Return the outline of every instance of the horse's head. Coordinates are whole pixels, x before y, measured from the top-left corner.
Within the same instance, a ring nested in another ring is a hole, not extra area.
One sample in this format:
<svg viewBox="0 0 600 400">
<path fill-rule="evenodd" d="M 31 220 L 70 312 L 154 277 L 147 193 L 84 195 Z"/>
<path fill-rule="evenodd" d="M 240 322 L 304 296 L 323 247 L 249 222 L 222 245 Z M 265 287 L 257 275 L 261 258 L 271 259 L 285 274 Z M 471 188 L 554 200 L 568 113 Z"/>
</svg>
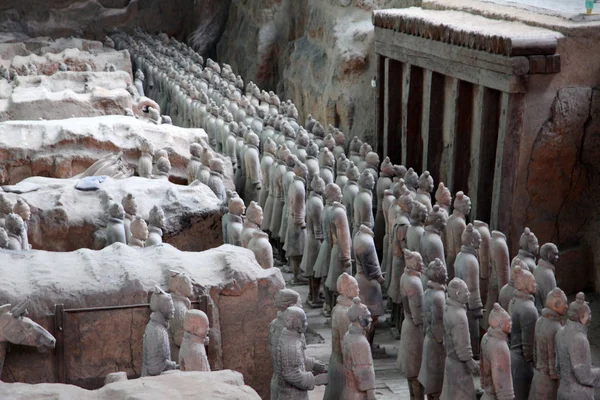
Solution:
<svg viewBox="0 0 600 400">
<path fill-rule="evenodd" d="M 27 312 L 26 307 L 29 299 L 27 298 L 11 309 L 11 305 L 7 304 L 0 306 L 0 338 L 5 341 L 15 344 L 37 347 L 40 352 L 44 352 L 55 347 L 56 340 L 50 333 L 41 326 L 26 316 Z"/>
</svg>

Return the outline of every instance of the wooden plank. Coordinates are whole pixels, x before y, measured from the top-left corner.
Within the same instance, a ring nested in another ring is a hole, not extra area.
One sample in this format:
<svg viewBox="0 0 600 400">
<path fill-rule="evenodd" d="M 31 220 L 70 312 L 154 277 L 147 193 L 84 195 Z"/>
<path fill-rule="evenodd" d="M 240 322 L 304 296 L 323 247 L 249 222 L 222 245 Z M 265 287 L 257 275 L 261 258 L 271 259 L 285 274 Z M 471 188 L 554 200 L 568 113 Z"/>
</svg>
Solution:
<svg viewBox="0 0 600 400">
<path fill-rule="evenodd" d="M 57 369 L 57 373 L 56 382 L 61 383 L 66 383 L 66 373 L 65 354 L 64 331 L 64 304 L 56 304 L 55 307 L 55 326 L 54 335 L 56 340 L 55 349 Z"/>
<path fill-rule="evenodd" d="M 423 77 L 422 123 L 421 130 L 423 149 L 421 171 L 424 171 L 428 169 L 429 149 L 430 129 L 431 107 L 431 95 L 437 95 L 432 93 L 432 78 L 433 72 L 430 70 L 424 70 Z M 436 175 L 435 179 L 440 179 Z"/>
<path fill-rule="evenodd" d="M 384 155 L 389 157 L 393 163 L 401 163 L 401 150 L 402 100 L 402 64 L 395 60 L 386 58 L 385 87 L 386 98 L 384 108 L 385 129 L 384 134 Z"/>
<path fill-rule="evenodd" d="M 454 61 L 441 58 L 437 56 L 404 48 L 400 46 L 376 41 L 375 46 L 376 53 L 405 63 L 410 63 L 416 66 L 433 71 L 475 84 L 484 86 L 508 93 L 523 93 L 527 90 L 522 76 L 509 75 L 502 73 Z"/>
<path fill-rule="evenodd" d="M 410 89 L 411 69 L 411 65 L 405 62 L 402 67 L 402 84 L 401 123 L 401 160 L 402 164 L 406 165 L 407 161 L 408 131 L 408 123 L 409 117 L 408 112 Z"/>
<path fill-rule="evenodd" d="M 443 151 L 441 159 L 440 174 L 440 181 L 446 183 L 444 184 L 454 194 L 454 159 L 455 144 L 457 133 L 457 114 L 458 92 L 459 80 L 447 75 L 445 79 L 444 96 L 443 136 Z"/>
<path fill-rule="evenodd" d="M 473 89 L 473 107 L 472 128 L 470 146 L 470 159 L 471 167 L 469 172 L 468 187 L 468 195 L 471 197 L 472 207 L 471 215 L 474 217 L 472 219 L 478 218 L 478 195 L 477 197 L 480 174 L 480 158 L 482 141 L 482 137 L 485 129 L 484 124 L 484 101 L 485 87 L 476 84 Z"/>
<path fill-rule="evenodd" d="M 387 144 L 384 135 L 384 111 L 386 102 L 385 101 L 385 94 L 386 86 L 384 85 L 385 79 L 385 57 L 377 55 L 377 75 L 375 79 L 376 85 L 376 108 L 377 106 L 376 115 L 376 136 L 375 151 L 380 155 L 386 152 Z"/>
</svg>

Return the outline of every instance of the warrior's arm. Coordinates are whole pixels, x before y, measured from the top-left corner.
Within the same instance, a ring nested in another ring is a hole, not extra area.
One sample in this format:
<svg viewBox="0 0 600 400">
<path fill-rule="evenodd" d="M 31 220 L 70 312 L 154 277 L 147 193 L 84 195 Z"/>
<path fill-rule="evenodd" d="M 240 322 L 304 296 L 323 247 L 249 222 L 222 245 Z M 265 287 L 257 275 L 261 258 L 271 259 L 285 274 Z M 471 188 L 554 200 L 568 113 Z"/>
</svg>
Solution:
<svg viewBox="0 0 600 400">
<path fill-rule="evenodd" d="M 496 394 L 496 400 L 514 400 L 514 395 L 511 372 L 510 361 L 510 354 L 507 346 L 504 350 L 495 352 L 495 360 L 489 364 L 491 364 L 492 379 Z"/>
<path fill-rule="evenodd" d="M 573 373 L 578 383 L 582 385 L 594 387 L 600 386 L 600 368 L 592 368 L 590 356 L 590 350 L 587 338 L 575 338 L 568 343 L 570 349 L 569 353 L 573 370 Z"/>
</svg>

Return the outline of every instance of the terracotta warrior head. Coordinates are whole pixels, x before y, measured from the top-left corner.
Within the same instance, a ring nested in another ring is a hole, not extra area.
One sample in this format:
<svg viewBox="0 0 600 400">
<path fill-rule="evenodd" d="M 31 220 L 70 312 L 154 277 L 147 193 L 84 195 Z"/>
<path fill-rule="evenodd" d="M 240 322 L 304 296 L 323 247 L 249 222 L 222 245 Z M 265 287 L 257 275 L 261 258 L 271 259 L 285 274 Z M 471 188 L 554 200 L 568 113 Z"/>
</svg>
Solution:
<svg viewBox="0 0 600 400">
<path fill-rule="evenodd" d="M 161 314 L 166 320 L 171 320 L 174 316 L 174 306 L 173 301 L 171 295 L 167 293 L 157 286 L 155 286 L 154 290 L 151 297 L 150 304 L 150 308 L 152 312 L 156 312 Z"/>
<path fill-rule="evenodd" d="M 466 304 L 469 299 L 469 290 L 467 285 L 462 279 L 458 278 L 453 278 L 448 285 L 447 292 L 449 298 L 458 302 L 462 304 Z"/>
<path fill-rule="evenodd" d="M 108 210 L 109 217 L 118 219 L 122 220 L 124 217 L 124 209 L 122 205 L 116 202 L 111 204 Z"/>
<path fill-rule="evenodd" d="M 373 175 L 369 172 L 366 170 L 364 170 L 359 179 L 358 184 L 361 188 L 369 190 L 373 190 L 375 184 Z"/>
<path fill-rule="evenodd" d="M 536 236 L 530 229 L 526 227 L 523 233 L 520 238 L 519 242 L 519 246 L 521 250 L 527 251 L 533 254 L 533 255 L 537 255 L 539 251 L 539 244 L 538 240 Z"/>
<path fill-rule="evenodd" d="M 295 306 L 290 306 L 285 312 L 284 318 L 285 326 L 288 330 L 293 331 L 300 333 L 304 333 L 308 327 L 306 314 L 302 308 Z"/>
<path fill-rule="evenodd" d="M 397 204 L 405 213 L 410 215 L 413 209 L 413 205 L 417 203 L 421 204 L 413 199 L 409 192 L 405 192 L 397 198 Z M 419 214 L 416 214 L 416 221 L 419 221 Z M 423 213 L 423 209 L 419 208 L 419 213 Z M 423 205 L 425 212 L 427 211 L 426 206 Z"/>
<path fill-rule="evenodd" d="M 425 191 L 429 193 L 433 191 L 434 185 L 434 181 L 432 176 L 431 176 L 429 171 L 424 171 L 419 178 L 418 183 L 418 187 L 423 191 Z"/>
<path fill-rule="evenodd" d="M 308 175 L 308 169 L 306 165 L 299 160 L 298 159 L 294 166 L 294 173 L 296 176 L 306 180 Z"/>
<path fill-rule="evenodd" d="M 335 147 L 335 140 L 334 140 L 332 135 L 331 134 L 327 134 L 323 140 L 323 146 L 324 150 L 325 148 L 328 149 L 332 153 Z"/>
<path fill-rule="evenodd" d="M 410 219 L 411 225 L 423 225 L 428 217 L 428 212 L 427 207 L 423 204 L 417 201 L 413 201 L 410 211 Z"/>
<path fill-rule="evenodd" d="M 338 293 L 341 295 L 351 299 L 358 297 L 359 293 L 359 289 L 357 280 L 352 276 L 345 272 L 338 277 L 336 285 Z"/>
<path fill-rule="evenodd" d="M 340 146 L 344 146 L 345 144 L 345 137 L 344 133 L 339 130 L 340 129 L 335 129 L 333 133 L 333 137 L 335 141 L 336 145 Z"/>
<path fill-rule="evenodd" d="M 346 155 L 342 153 L 339 157 L 336 164 L 336 170 L 338 175 L 346 175 L 346 171 L 349 167 L 351 162 L 346 156 Z"/>
<path fill-rule="evenodd" d="M 526 266 L 517 265 L 513 267 L 514 275 L 514 283 L 515 289 L 525 293 L 534 294 L 536 290 L 537 286 L 533 274 L 528 270 Z"/>
<path fill-rule="evenodd" d="M 340 188 L 337 184 L 333 183 L 328 183 L 325 189 L 325 193 L 326 199 L 329 202 L 341 202 L 342 198 L 342 193 Z"/>
<path fill-rule="evenodd" d="M 145 77 L 142 71 L 143 70 L 137 69 L 135 75 L 135 79 L 142 81 L 144 81 Z"/>
<path fill-rule="evenodd" d="M 131 232 L 132 236 L 143 241 L 147 240 L 149 232 L 148 231 L 148 227 L 146 222 L 140 216 L 136 216 L 132 221 L 130 227 Z"/>
<path fill-rule="evenodd" d="M 568 301 L 565 293 L 561 289 L 557 287 L 550 291 L 547 295 L 545 303 L 545 307 L 555 312 L 560 315 L 566 315 L 568 308 Z"/>
<path fill-rule="evenodd" d="M 580 292 L 576 296 L 576 300 L 569 305 L 567 315 L 569 320 L 577 322 L 587 326 L 591 321 L 591 310 L 587 302 L 585 302 L 585 297 L 584 293 Z"/>
<path fill-rule="evenodd" d="M 171 164 L 168 158 L 166 157 L 160 157 L 157 162 L 156 165 L 157 170 L 160 175 L 163 175 L 168 176 L 170 172 L 171 168 Z"/>
<path fill-rule="evenodd" d="M 308 114 L 307 118 L 305 121 L 304 127 L 305 127 L 308 132 L 312 132 L 312 129 L 316 121 L 315 120 L 312 115 L 313 114 Z"/>
<path fill-rule="evenodd" d="M 375 152 L 372 151 L 366 154 L 365 160 L 367 163 L 367 165 L 375 169 L 379 167 L 380 160 L 379 155 Z"/>
<path fill-rule="evenodd" d="M 285 144 L 282 144 L 278 150 L 278 157 L 281 161 L 285 162 L 286 158 L 291 154 L 291 152 Z"/>
<path fill-rule="evenodd" d="M 14 207 L 12 203 L 9 199 L 4 193 L 0 193 L 0 214 L 8 215 L 9 214 L 13 211 L 13 207 Z"/>
<path fill-rule="evenodd" d="M 177 295 L 185 297 L 192 297 L 194 293 L 193 292 L 193 287 L 191 278 L 183 271 L 169 270 L 169 291 Z"/>
<path fill-rule="evenodd" d="M 124 209 L 125 213 L 126 213 L 132 216 L 136 215 L 138 210 L 137 203 L 137 202 L 133 194 L 129 193 L 125 196 L 124 196 L 121 203 Z"/>
<path fill-rule="evenodd" d="M 410 192 L 406 186 L 403 178 L 398 178 L 398 181 L 394 183 L 391 187 L 392 187 L 393 194 L 396 199 L 397 199 L 401 198 L 399 197 L 406 194 L 410 195 Z"/>
<path fill-rule="evenodd" d="M 22 198 L 18 198 L 16 203 L 13 208 L 13 212 L 19 215 L 24 221 L 28 221 L 30 219 L 31 215 L 31 211 L 29 206 Z"/>
<path fill-rule="evenodd" d="M 409 190 L 414 191 L 418 188 L 419 184 L 419 177 L 417 173 L 415 172 L 413 168 L 409 168 L 404 176 L 404 179 L 405 183 Z"/>
<path fill-rule="evenodd" d="M 554 243 L 553 243 L 548 242 L 541 246 L 540 251 L 540 258 L 554 265 L 555 264 L 559 261 L 559 251 L 557 247 Z"/>
<path fill-rule="evenodd" d="M 371 152 L 372 152 L 372 147 L 369 143 L 365 142 L 363 142 L 359 150 L 360 157 L 364 160 L 365 160 L 368 153 Z"/>
<path fill-rule="evenodd" d="M 438 258 L 437 258 L 429 264 L 428 268 L 428 276 L 430 279 L 432 281 L 445 286 L 447 279 L 447 270 L 445 264 Z"/>
<path fill-rule="evenodd" d="M 251 201 L 246 211 L 246 216 L 247 220 L 255 224 L 259 225 L 262 223 L 263 217 L 263 211 L 259 204 L 254 201 Z"/>
<path fill-rule="evenodd" d="M 393 165 L 394 175 L 399 178 L 403 178 L 405 175 L 407 171 L 407 168 L 403 165 Z"/>
<path fill-rule="evenodd" d="M 260 140 L 257 134 L 253 132 L 250 132 L 247 136 L 246 140 L 249 145 L 252 145 L 258 147 L 260 143 Z"/>
<path fill-rule="evenodd" d="M 164 229 L 165 225 L 165 216 L 164 212 L 162 208 L 156 205 L 154 205 L 149 214 L 149 221 L 148 221 L 150 226 L 154 226 L 159 228 Z"/>
<path fill-rule="evenodd" d="M 391 162 L 389 158 L 390 157 L 386 157 L 381 164 L 380 169 L 381 173 L 385 174 L 391 177 L 395 175 L 394 166 Z"/>
<path fill-rule="evenodd" d="M 301 307 L 301 299 L 299 294 L 295 291 L 291 289 L 281 289 L 276 296 L 274 304 L 276 308 L 280 311 L 284 311 L 293 306 Z"/>
<path fill-rule="evenodd" d="M 200 158 L 202 151 L 202 147 L 199 143 L 195 142 L 194 142 L 190 144 L 190 149 L 189 147 L 190 154 L 194 157 Z"/>
<path fill-rule="evenodd" d="M 466 216 L 470 214 L 471 208 L 471 202 L 470 198 L 461 191 L 460 191 L 456 193 L 456 196 L 454 202 L 454 209 L 460 212 Z"/>
<path fill-rule="evenodd" d="M 191 309 L 186 312 L 184 321 L 183 325 L 184 331 L 201 338 L 205 338 L 209 332 L 209 320 L 206 314 L 202 310 Z"/>
<path fill-rule="evenodd" d="M 441 230 L 445 229 L 446 225 L 447 225 L 448 215 L 445 209 L 442 208 L 438 205 L 434 205 L 432 209 L 429 213 L 427 218 L 426 225 L 430 225 L 441 231 Z"/>
<path fill-rule="evenodd" d="M 224 165 L 223 161 L 219 158 L 215 158 L 210 159 L 209 166 L 211 170 L 211 171 L 218 172 L 216 173 L 223 174 L 224 172 Z"/>
<path fill-rule="evenodd" d="M 512 319 L 508 312 L 501 307 L 499 303 L 495 303 L 489 315 L 488 320 L 489 326 L 494 329 L 499 328 L 504 332 L 508 334 L 511 332 L 512 326 Z"/>
<path fill-rule="evenodd" d="M 323 166 L 329 167 L 332 168 L 335 166 L 335 158 L 332 152 L 326 147 L 323 149 L 322 162 Z"/>
<path fill-rule="evenodd" d="M 421 254 L 418 252 L 414 252 L 407 249 L 403 249 L 406 266 L 404 267 L 414 271 L 420 272 L 423 270 L 424 264 L 422 260 Z"/>
<path fill-rule="evenodd" d="M 318 149 L 318 145 L 311 140 L 310 139 L 309 143 L 306 148 L 306 152 L 308 157 L 312 157 L 316 158 L 318 155 L 319 150 Z"/>
<path fill-rule="evenodd" d="M 309 140 L 310 140 L 307 132 L 302 128 L 298 130 L 296 137 L 296 143 L 298 146 L 305 147 L 309 144 Z"/>
<path fill-rule="evenodd" d="M 263 153 L 268 153 L 274 156 L 277 150 L 276 143 L 270 138 L 266 138 L 263 145 Z"/>
<path fill-rule="evenodd" d="M 323 195 L 323 194 L 325 190 L 325 183 L 323 179 L 319 176 L 315 175 L 312 180 L 311 184 L 311 188 L 314 193 L 321 195 Z"/>
<path fill-rule="evenodd" d="M 316 137 L 322 139 L 324 136 L 325 131 L 323 125 L 319 122 L 317 121 L 314 125 L 311 133 Z"/>
<path fill-rule="evenodd" d="M 479 231 L 474 227 L 472 223 L 469 223 L 463 231 L 461 238 L 462 245 L 470 247 L 474 249 L 479 249 L 481 244 L 481 235 Z"/>
<path fill-rule="evenodd" d="M 358 154 L 360 153 L 360 150 L 363 143 L 362 142 L 357 136 L 354 136 L 350 143 L 349 148 L 349 150 L 351 153 Z"/>
<path fill-rule="evenodd" d="M 353 305 L 348 309 L 347 313 L 349 320 L 352 324 L 359 325 L 363 328 L 368 328 L 372 321 L 371 314 L 366 305 L 362 303 L 359 297 L 353 297 Z"/>
<path fill-rule="evenodd" d="M 245 211 L 245 207 L 244 203 L 242 199 L 238 197 L 237 197 L 230 199 L 228 206 L 229 212 L 235 215 L 241 216 Z"/>
<path fill-rule="evenodd" d="M 360 175 L 359 169 L 355 166 L 353 162 L 351 160 L 349 168 L 347 168 L 346 173 L 346 175 L 349 181 L 354 182 L 358 182 Z"/>
</svg>

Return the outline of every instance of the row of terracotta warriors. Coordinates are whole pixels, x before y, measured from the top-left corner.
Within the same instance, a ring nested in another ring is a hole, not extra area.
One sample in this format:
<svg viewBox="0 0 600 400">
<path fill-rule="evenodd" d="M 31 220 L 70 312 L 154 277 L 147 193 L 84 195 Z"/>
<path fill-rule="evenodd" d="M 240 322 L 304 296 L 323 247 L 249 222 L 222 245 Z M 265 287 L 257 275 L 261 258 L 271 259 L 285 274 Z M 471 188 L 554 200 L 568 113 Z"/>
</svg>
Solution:
<svg viewBox="0 0 600 400">
<path fill-rule="evenodd" d="M 31 218 L 31 213 L 29 205 L 22 198 L 18 198 L 15 204 L 3 193 L 0 193 L 0 248 L 12 250 L 30 250 L 31 246 L 29 243 L 27 231 L 27 222 Z"/>
</svg>

